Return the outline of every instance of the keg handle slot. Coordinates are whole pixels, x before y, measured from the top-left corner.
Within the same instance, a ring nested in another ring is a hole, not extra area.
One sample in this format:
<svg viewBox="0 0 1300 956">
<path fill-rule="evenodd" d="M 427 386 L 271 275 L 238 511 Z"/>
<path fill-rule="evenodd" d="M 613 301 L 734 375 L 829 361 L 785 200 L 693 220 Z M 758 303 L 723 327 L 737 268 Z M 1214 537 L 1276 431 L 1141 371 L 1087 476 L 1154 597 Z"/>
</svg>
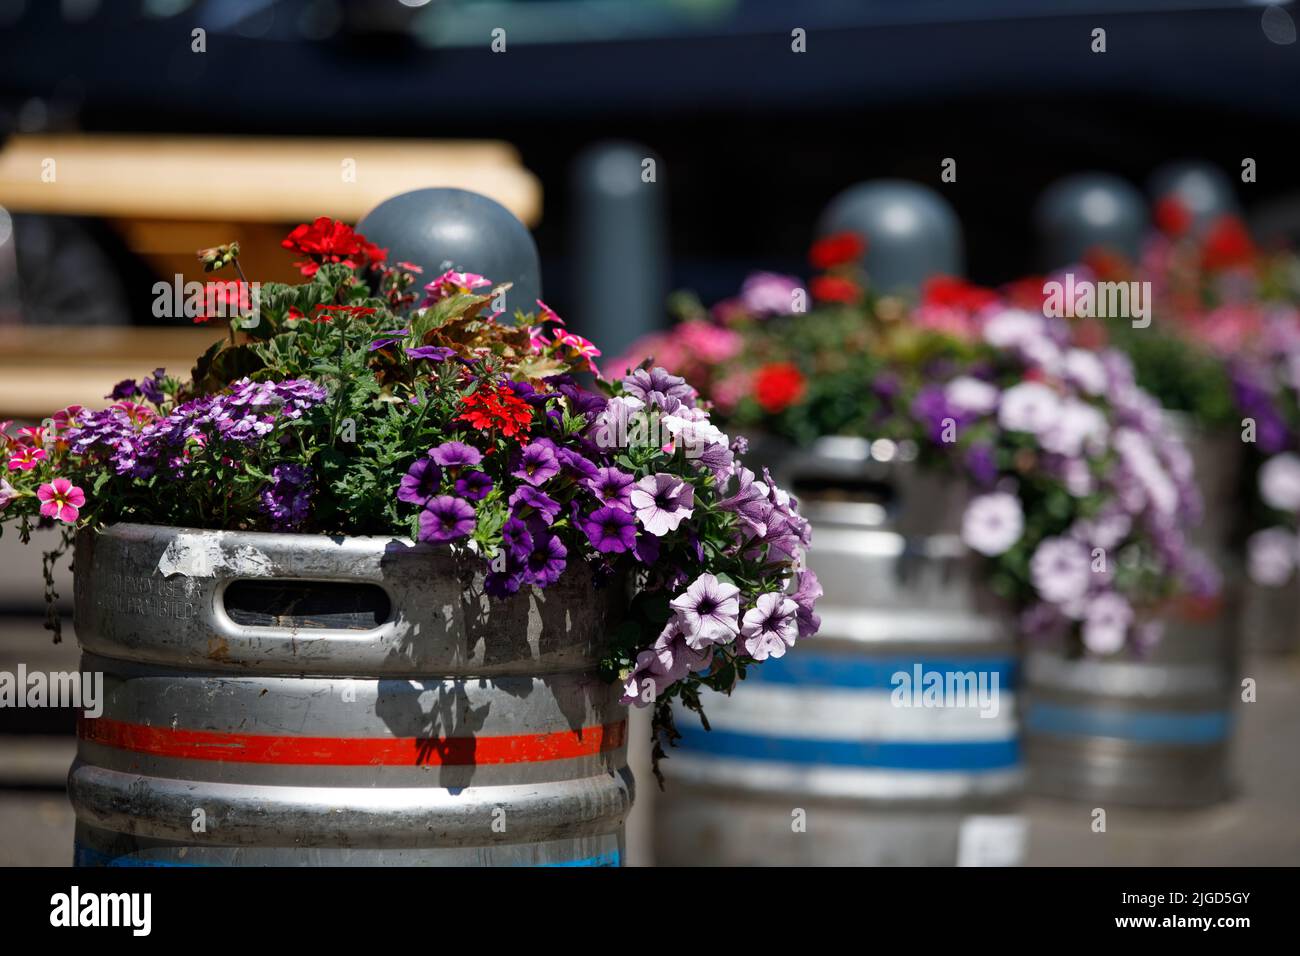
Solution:
<svg viewBox="0 0 1300 956">
<path fill-rule="evenodd" d="M 354 631 L 369 631 L 379 628 L 392 618 L 392 602 L 387 592 L 377 584 L 355 581 L 267 578 L 257 579 L 241 578 L 229 581 L 218 593 L 217 600 L 227 617 L 235 624 L 249 628 L 286 628 Z"/>
</svg>

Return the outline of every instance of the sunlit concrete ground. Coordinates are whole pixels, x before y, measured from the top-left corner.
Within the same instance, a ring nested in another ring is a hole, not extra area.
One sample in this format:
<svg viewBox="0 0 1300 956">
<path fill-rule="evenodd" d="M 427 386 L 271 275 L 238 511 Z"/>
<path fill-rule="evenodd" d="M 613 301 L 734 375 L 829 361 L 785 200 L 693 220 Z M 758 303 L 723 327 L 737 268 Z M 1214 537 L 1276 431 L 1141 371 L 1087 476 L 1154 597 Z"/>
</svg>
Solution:
<svg viewBox="0 0 1300 956">
<path fill-rule="evenodd" d="M 1243 670 L 1258 681 L 1258 703 L 1241 705 L 1235 753 L 1237 794 L 1231 802 L 1209 810 L 1176 813 L 1108 808 L 1108 830 L 1104 835 L 1091 832 L 1091 806 L 1032 798 L 1027 801 L 1029 837 L 1028 863 L 1039 865 L 1300 865 L 1300 660 L 1252 657 Z M 0 710 L 0 865 L 67 865 L 71 857 L 73 815 L 61 786 L 73 753 L 71 737 L 36 738 L 2 732 L 11 716 Z M 54 647 L 35 618 L 0 617 L 0 670 L 13 671 L 20 659 L 31 669 L 76 669 L 78 651 L 69 631 L 64 644 Z M 644 773 L 638 773 L 640 803 L 628 827 L 627 862 L 636 866 L 651 863 L 650 832 L 654 782 Z M 644 765 L 646 746 L 633 751 L 634 766 Z M 635 721 L 631 737 L 638 742 L 648 728 Z"/>
</svg>

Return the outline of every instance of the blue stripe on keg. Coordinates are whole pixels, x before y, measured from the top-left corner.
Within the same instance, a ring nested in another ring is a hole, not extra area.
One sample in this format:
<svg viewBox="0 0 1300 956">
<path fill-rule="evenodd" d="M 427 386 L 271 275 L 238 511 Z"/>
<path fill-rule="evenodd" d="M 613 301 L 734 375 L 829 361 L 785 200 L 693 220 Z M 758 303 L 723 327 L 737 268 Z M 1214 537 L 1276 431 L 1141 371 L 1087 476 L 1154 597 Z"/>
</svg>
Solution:
<svg viewBox="0 0 1300 956">
<path fill-rule="evenodd" d="M 938 742 L 918 741 L 862 741 L 772 737 L 687 726 L 679 727 L 681 748 L 726 757 L 807 765 L 823 765 L 921 771 L 951 772 L 997 770 L 1017 767 L 1021 759 L 1018 740 Z"/>
<path fill-rule="evenodd" d="M 1197 712 L 1144 711 L 1128 712 L 1064 705 L 1036 703 L 1027 708 L 1025 723 L 1027 731 L 1060 736 L 1093 736 L 1117 738 L 1141 743 L 1208 744 L 1224 740 L 1229 732 L 1228 713 L 1219 711 Z"/>
<path fill-rule="evenodd" d="M 203 864 L 165 860 L 128 855 L 114 856 L 78 843 L 74 843 L 74 866 L 81 867 L 195 867 Z"/>
<path fill-rule="evenodd" d="M 748 670 L 746 679 L 767 683 L 793 685 L 816 685 L 860 689 L 894 689 L 893 676 L 901 671 L 913 677 L 918 664 L 923 672 L 956 673 L 976 672 L 997 673 L 1000 688 L 1013 687 L 1018 664 L 1015 658 L 1006 656 L 932 659 L 909 657 L 878 658 L 814 653 L 800 647 L 778 659 L 770 658 L 761 665 Z"/>
<path fill-rule="evenodd" d="M 618 867 L 622 864 L 619 850 L 613 850 L 593 856 L 569 861 L 555 862 L 540 864 L 541 867 Z"/>
</svg>

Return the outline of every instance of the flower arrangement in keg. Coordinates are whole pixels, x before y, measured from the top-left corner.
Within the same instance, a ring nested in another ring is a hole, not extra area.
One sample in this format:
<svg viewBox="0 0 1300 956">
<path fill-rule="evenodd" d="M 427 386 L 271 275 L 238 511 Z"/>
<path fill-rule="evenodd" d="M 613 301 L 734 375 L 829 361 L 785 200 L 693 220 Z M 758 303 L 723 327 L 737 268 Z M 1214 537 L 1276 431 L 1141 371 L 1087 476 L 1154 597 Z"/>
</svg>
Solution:
<svg viewBox="0 0 1300 956">
<path fill-rule="evenodd" d="M 1160 403 L 1137 385 L 1129 358 L 1115 349 L 1089 350 L 1072 344 L 1070 324 L 1018 306 L 1025 290 L 1014 287 L 1001 294 L 950 277 L 931 279 L 916 303 L 872 294 L 857 264 L 864 247 L 857 236 L 845 233 L 820 240 L 810 251 L 816 274 L 806 285 L 793 278 L 763 273 L 749 278 L 738 296 L 707 311 L 688 297 L 678 299 L 685 318 L 676 328 L 633 345 L 626 361 L 650 354 L 702 382 L 728 422 L 804 446 L 826 435 L 884 440 L 890 455 L 906 456 L 965 482 L 970 494 L 959 533 L 968 547 L 982 557 L 990 588 L 1017 610 L 1029 635 L 1066 634 L 1080 651 L 1102 654 L 1141 650 L 1159 637 L 1159 607 L 1171 599 L 1213 595 L 1219 586 L 1213 567 L 1186 542 L 1185 532 L 1201 509 L 1187 449 L 1165 428 Z"/>
<path fill-rule="evenodd" d="M 1176 198 L 1168 197 L 1155 204 L 1156 231 L 1144 245 L 1140 262 L 1130 264 L 1113 255 L 1098 256 L 1092 267 L 1105 279 L 1148 281 L 1154 303 L 1151 328 L 1133 328 L 1124 322 L 1105 329 L 1113 343 L 1132 357 L 1138 382 L 1157 396 L 1165 406 L 1186 414 L 1203 430 L 1240 435 L 1245 454 L 1247 571 L 1254 583 L 1276 587 L 1290 581 L 1297 564 L 1296 521 L 1300 508 L 1300 304 L 1300 262 L 1291 251 L 1260 249 L 1238 217 L 1225 214 L 1197 230 L 1191 215 Z"/>
<path fill-rule="evenodd" d="M 405 536 L 479 563 L 485 592 L 496 598 L 551 585 L 573 564 L 586 563 L 604 586 L 629 586 L 628 614 L 610 636 L 603 672 L 626 685 L 625 701 L 655 707 L 656 719 L 671 721 L 670 698 L 698 711 L 701 684 L 727 692 L 752 664 L 781 654 L 817 628 L 815 577 L 797 569 L 810 534 L 792 499 L 770 480 L 743 467 L 744 440 L 732 441 L 710 421 L 708 407 L 685 379 L 648 365 L 610 382 L 594 376 L 598 350 L 545 305 L 509 320 L 489 309 L 502 288 L 479 275 L 449 270 L 418 289 L 418 267 L 397 263 L 344 223 L 323 219 L 294 229 L 283 245 L 299 255 L 302 284 L 250 284 L 232 281 L 230 332 L 202 355 L 187 379 L 154 372 L 114 387 L 107 408 L 63 408 L 41 426 L 0 430 L 0 512 L 26 538 L 38 523 L 62 525 L 65 550 L 73 529 L 128 521 L 199 528 Z M 201 252 L 208 270 L 239 266 L 236 245 Z"/>
</svg>

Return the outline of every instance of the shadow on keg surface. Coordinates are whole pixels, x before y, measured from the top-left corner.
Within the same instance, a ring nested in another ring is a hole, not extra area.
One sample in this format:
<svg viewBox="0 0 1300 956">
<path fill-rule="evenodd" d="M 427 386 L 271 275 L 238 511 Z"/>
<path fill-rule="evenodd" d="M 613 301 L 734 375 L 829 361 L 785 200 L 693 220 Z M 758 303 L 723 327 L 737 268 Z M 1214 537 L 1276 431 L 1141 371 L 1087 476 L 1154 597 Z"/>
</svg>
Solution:
<svg viewBox="0 0 1300 956">
<path fill-rule="evenodd" d="M 472 570 L 429 546 L 395 548 L 386 539 L 205 532 L 123 525 L 78 539 L 77 626 L 86 668 L 106 674 L 104 716 L 80 722 L 78 756 L 68 783 L 77 822 L 77 863 L 89 865 L 618 865 L 623 849 L 623 820 L 633 796 L 626 762 L 626 713 L 617 688 L 594 678 L 595 652 L 608 621 L 616 619 L 615 590 L 594 591 L 589 574 L 577 569 L 546 594 L 490 603 Z M 217 557 L 209 576 L 163 575 L 158 568 L 164 553 Z M 149 596 L 147 605 L 123 603 L 119 594 L 125 580 Z"/>
</svg>

